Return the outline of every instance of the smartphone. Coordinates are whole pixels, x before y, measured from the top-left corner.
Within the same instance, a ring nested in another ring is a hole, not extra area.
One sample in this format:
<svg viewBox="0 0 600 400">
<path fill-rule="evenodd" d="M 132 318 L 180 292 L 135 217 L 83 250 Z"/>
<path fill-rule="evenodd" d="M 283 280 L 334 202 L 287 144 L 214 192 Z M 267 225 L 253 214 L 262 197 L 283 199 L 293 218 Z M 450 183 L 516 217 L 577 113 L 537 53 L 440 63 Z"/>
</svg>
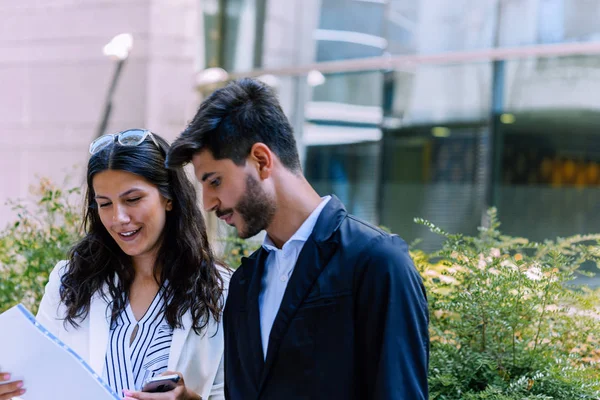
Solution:
<svg viewBox="0 0 600 400">
<path fill-rule="evenodd" d="M 142 392 L 151 392 L 158 393 L 167 392 L 172 390 L 176 388 L 178 383 L 180 379 L 180 376 L 176 374 L 171 375 L 157 376 L 149 379 L 145 382 L 142 388 Z"/>
</svg>

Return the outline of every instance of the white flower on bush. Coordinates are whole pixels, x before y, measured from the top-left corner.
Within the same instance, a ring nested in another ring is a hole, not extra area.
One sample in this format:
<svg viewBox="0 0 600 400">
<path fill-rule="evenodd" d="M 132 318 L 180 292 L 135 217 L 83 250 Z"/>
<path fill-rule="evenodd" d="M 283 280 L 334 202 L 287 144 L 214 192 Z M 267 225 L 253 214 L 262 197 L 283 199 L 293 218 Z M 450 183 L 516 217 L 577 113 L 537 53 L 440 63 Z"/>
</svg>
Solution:
<svg viewBox="0 0 600 400">
<path fill-rule="evenodd" d="M 448 284 L 455 284 L 459 282 L 453 277 L 445 275 L 441 275 L 439 278 L 441 282 Z"/>
<path fill-rule="evenodd" d="M 487 263 L 483 254 L 481 252 L 479 255 L 479 260 L 477 266 L 478 269 L 483 270 L 486 268 L 487 264 Z"/>
<path fill-rule="evenodd" d="M 546 306 L 545 310 L 549 312 L 554 312 L 559 311 L 559 309 L 558 305 L 552 304 Z"/>
<path fill-rule="evenodd" d="M 427 269 L 424 273 L 425 276 L 434 278 L 439 277 L 440 273 L 432 269 Z"/>
<path fill-rule="evenodd" d="M 525 274 L 530 280 L 537 281 L 541 280 L 543 278 L 543 274 L 541 269 L 540 268 L 536 266 L 532 266 L 524 272 Z"/>
<path fill-rule="evenodd" d="M 492 248 L 490 253 L 491 257 L 495 258 L 499 258 L 501 255 L 501 254 L 500 250 L 496 248 Z"/>
<path fill-rule="evenodd" d="M 509 260 L 503 260 L 500 264 L 500 266 L 509 268 L 515 270 L 517 269 L 517 266 Z"/>
</svg>

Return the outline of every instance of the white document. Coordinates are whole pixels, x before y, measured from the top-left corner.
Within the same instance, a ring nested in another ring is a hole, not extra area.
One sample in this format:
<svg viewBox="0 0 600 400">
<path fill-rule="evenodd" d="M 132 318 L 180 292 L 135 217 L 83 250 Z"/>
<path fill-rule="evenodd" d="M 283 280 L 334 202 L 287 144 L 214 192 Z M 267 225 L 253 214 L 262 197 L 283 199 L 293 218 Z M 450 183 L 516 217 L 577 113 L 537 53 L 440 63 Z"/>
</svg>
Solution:
<svg viewBox="0 0 600 400">
<path fill-rule="evenodd" d="M 22 305 L 18 305 L 0 314 L 0 370 L 11 373 L 12 380 L 23 380 L 26 393 L 20 397 L 24 400 L 121 400 L 91 368 L 85 361 L 37 322 L 32 314 Z"/>
</svg>

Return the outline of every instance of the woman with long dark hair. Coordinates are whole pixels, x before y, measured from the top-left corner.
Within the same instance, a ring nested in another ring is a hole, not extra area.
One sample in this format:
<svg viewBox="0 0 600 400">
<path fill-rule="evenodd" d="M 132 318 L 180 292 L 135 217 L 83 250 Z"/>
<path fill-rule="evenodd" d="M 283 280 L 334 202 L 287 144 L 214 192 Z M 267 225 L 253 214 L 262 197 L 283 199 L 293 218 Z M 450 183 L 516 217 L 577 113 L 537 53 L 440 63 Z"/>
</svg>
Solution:
<svg viewBox="0 0 600 400">
<path fill-rule="evenodd" d="M 79 354 L 105 381 L 114 391 L 127 397 L 142 399 L 147 395 L 139 392 L 147 379 L 170 372 L 180 374 L 178 386 L 165 398 L 182 400 L 223 398 L 223 339 L 221 316 L 229 275 L 226 268 L 218 266 L 208 241 L 205 222 L 197 203 L 196 192 L 182 168 L 166 169 L 164 163 L 169 146 L 164 139 L 148 131 L 135 129 L 100 137 L 91 144 L 87 174 L 87 206 L 84 217 L 85 237 L 70 250 L 68 260 L 59 263 L 51 274 L 37 317 L 42 324 Z"/>
</svg>

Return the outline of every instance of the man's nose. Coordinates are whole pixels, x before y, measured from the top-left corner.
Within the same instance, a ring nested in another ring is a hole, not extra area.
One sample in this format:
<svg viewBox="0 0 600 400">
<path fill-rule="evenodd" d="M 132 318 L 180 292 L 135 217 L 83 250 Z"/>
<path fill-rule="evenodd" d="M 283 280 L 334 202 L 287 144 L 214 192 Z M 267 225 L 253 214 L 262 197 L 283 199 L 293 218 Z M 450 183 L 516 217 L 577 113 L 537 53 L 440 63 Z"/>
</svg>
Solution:
<svg viewBox="0 0 600 400">
<path fill-rule="evenodd" d="M 202 196 L 203 206 L 206 212 L 216 211 L 218 205 L 218 201 L 217 197 L 211 194 L 210 194 L 208 190 L 203 190 L 202 192 Z"/>
</svg>

